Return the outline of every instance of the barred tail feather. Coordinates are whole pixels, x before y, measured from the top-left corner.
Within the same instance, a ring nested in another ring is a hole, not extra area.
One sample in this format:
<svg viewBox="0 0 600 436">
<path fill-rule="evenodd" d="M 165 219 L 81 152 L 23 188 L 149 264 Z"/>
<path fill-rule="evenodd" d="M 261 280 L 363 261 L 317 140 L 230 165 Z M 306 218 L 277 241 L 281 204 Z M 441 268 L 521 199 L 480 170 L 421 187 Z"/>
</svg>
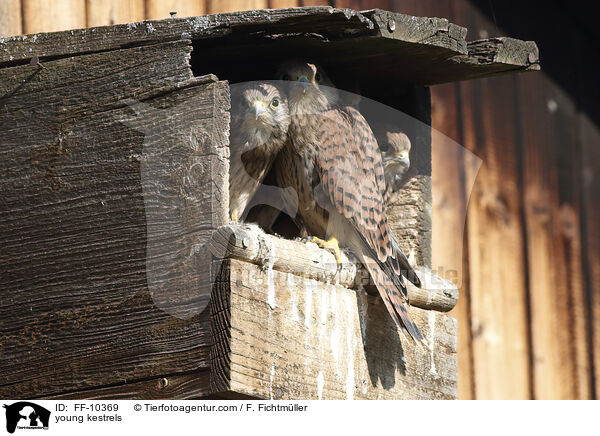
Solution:
<svg viewBox="0 0 600 436">
<path fill-rule="evenodd" d="M 406 293 L 406 289 L 398 290 L 397 285 L 400 282 L 390 280 L 384 271 L 375 260 L 363 255 L 363 263 L 367 268 L 390 315 L 398 327 L 407 331 L 412 339 L 418 342 L 423 342 L 424 338 L 418 327 L 412 320 L 406 309 L 405 300 L 401 295 Z"/>
<path fill-rule="evenodd" d="M 390 263 L 395 273 L 399 275 L 403 275 L 411 282 L 417 287 L 421 287 L 421 282 L 419 278 L 413 268 L 410 264 L 406 256 L 401 249 L 395 237 L 390 230 L 391 239 L 392 255 L 389 257 L 389 261 L 386 263 Z"/>
</svg>

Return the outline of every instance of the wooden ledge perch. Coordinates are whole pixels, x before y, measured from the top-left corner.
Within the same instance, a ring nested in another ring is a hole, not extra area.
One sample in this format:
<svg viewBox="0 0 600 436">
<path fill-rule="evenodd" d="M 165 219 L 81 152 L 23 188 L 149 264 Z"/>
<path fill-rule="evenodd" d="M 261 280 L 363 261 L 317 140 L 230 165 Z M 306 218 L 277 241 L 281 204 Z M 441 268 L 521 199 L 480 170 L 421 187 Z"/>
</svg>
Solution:
<svg viewBox="0 0 600 436">
<path fill-rule="evenodd" d="M 343 265 L 338 269 L 334 255 L 330 250 L 322 249 L 313 243 L 296 240 L 289 240 L 267 234 L 258 225 L 248 224 L 231 224 L 219 228 L 214 232 L 210 244 L 210 250 L 216 258 L 233 258 L 272 268 L 276 270 L 329 283 L 334 283 L 352 289 L 360 289 L 363 285 L 368 292 L 373 293 L 368 284 L 368 274 L 366 270 L 351 253 L 342 251 Z M 458 290 L 454 283 L 434 275 L 428 267 L 417 267 L 416 271 L 423 285 L 421 289 L 407 281 L 410 304 L 425 309 L 446 312 L 452 309 L 458 301 Z"/>
</svg>

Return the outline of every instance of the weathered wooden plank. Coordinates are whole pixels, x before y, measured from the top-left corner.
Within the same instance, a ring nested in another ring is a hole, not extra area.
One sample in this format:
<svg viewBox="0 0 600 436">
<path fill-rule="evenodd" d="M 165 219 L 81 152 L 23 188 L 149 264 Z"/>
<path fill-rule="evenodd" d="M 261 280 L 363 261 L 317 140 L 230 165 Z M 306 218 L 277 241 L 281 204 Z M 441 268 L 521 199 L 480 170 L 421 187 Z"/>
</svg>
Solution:
<svg viewBox="0 0 600 436">
<path fill-rule="evenodd" d="M 229 86 L 213 77 L 193 78 L 188 63 L 191 48 L 187 40 L 45 62 L 43 66 L 27 65 L 0 70 L 0 153 L 2 165 L 0 211 L 0 288 L 2 292 L 0 335 L 0 395 L 13 398 L 55 394 L 208 367 L 208 312 L 202 313 L 202 306 L 208 304 L 208 293 L 202 294 L 202 289 L 210 286 L 206 248 L 202 244 L 214 228 L 227 221 L 228 124 Z"/>
<path fill-rule="evenodd" d="M 34 38 L 30 36 L 19 36 L 7 39 L 0 39 L 0 64 L 16 61 L 30 59 L 33 53 L 42 59 L 46 57 L 67 56 L 83 53 L 101 51 L 184 38 L 216 38 L 231 34 L 234 30 L 247 31 L 264 28 L 268 25 L 269 32 L 275 34 L 287 31 L 294 32 L 323 32 L 327 34 L 333 32 L 341 35 L 345 32 L 354 33 L 373 32 L 373 23 L 361 15 L 355 13 L 349 14 L 342 10 L 337 10 L 327 7 L 299 8 L 272 10 L 251 11 L 236 13 L 209 15 L 199 17 L 168 19 L 147 22 L 116 25 L 109 28 L 94 28 L 38 35 Z"/>
<path fill-rule="evenodd" d="M 514 81 L 507 77 L 461 83 L 464 146 L 483 161 L 471 193 L 466 190 L 468 204 L 467 217 L 467 230 L 469 287 L 473 364 L 474 397 L 478 399 L 531 399 L 530 345 L 528 311 L 527 259 L 523 221 L 522 182 L 520 178 L 521 160 L 519 154 L 520 121 L 513 108 L 517 93 Z M 461 23 L 466 23 L 470 33 L 478 35 L 499 30 L 466 3 L 460 9 Z"/>
<path fill-rule="evenodd" d="M 348 288 L 357 288 L 369 285 L 368 273 L 352 254 L 344 251 L 342 255 L 343 263 L 339 268 L 334 256 L 330 251 L 321 249 L 315 244 L 289 240 L 266 234 L 258 226 L 249 224 L 230 224 L 215 231 L 211 239 L 211 251 L 216 258 L 234 258 L 257 264 L 264 267 L 270 266 L 276 270 L 325 282 L 335 283 Z M 442 311 L 449 311 L 455 306 L 458 299 L 458 291 L 452 283 L 432 275 L 428 268 L 417 268 L 417 272 L 422 280 L 422 288 L 418 288 L 411 283 L 407 283 L 409 296 L 412 305 L 426 309 Z"/>
<path fill-rule="evenodd" d="M 312 7 L 242 12 L 119 25 L 109 28 L 96 28 L 46 35 L 26 36 L 0 41 L 0 65 L 26 61 L 37 55 L 41 58 L 68 56 L 80 53 L 108 50 L 182 38 L 194 39 L 202 58 L 197 66 L 204 73 L 219 73 L 227 71 L 233 74 L 231 80 L 248 80 L 250 77 L 238 78 L 232 65 L 248 62 L 261 65 L 265 70 L 253 72 L 264 74 L 292 52 L 299 51 L 342 71 L 351 68 L 362 83 L 372 82 L 394 70 L 394 81 L 424 85 L 459 80 L 465 78 L 527 68 L 505 53 L 536 51 L 535 45 L 512 39 L 511 46 L 521 49 L 500 49 L 509 43 L 492 46 L 491 50 L 498 54 L 491 63 L 463 62 L 459 60 L 468 54 L 465 38 L 466 30 L 443 19 L 407 16 L 379 10 L 372 10 L 361 13 L 348 9 L 336 9 L 328 7 Z M 478 50 L 477 55 L 481 58 L 483 50 Z"/>
<path fill-rule="evenodd" d="M 591 378 L 589 363 L 589 351 L 585 287 L 583 283 L 581 265 L 580 224 L 574 213 L 579 204 L 577 176 L 581 166 L 578 146 L 575 139 L 577 122 L 575 105 L 548 78 L 541 76 L 533 83 L 525 77 L 520 83 L 519 90 L 523 100 L 522 118 L 525 126 L 545 126 L 544 130 L 524 128 L 523 139 L 525 202 L 525 216 L 529 257 L 529 275 L 530 281 L 534 390 L 535 397 L 541 399 L 581 399 L 590 398 Z M 569 171 L 574 166 L 579 169 L 574 174 Z"/>
<path fill-rule="evenodd" d="M 21 0 L 7 0 L 0 2 L 0 38 L 16 35 L 23 33 L 22 28 L 22 11 Z"/>
<path fill-rule="evenodd" d="M 460 113 L 462 109 L 460 88 L 459 84 L 447 84 L 432 87 L 432 269 L 439 275 L 450 280 L 458 286 L 461 296 L 457 305 L 451 313 L 458 321 L 458 365 L 459 369 L 458 390 L 460 399 L 474 399 L 474 390 L 472 362 L 470 304 L 468 281 L 468 253 L 465 246 L 467 197 L 472 186 L 467 183 L 468 176 L 476 177 L 476 172 L 471 168 L 478 163 L 472 161 L 477 158 L 463 146 L 462 121 Z"/>
<path fill-rule="evenodd" d="M 580 138 L 582 145 L 582 162 L 583 208 L 582 224 L 583 262 L 586 273 L 587 289 L 590 318 L 590 335 L 589 340 L 590 344 L 591 360 L 594 364 L 592 376 L 595 383 L 596 400 L 600 391 L 600 225 L 600 201 L 597 187 L 600 183 L 600 128 L 585 113 L 579 113 L 578 119 L 579 123 Z"/>
<path fill-rule="evenodd" d="M 78 391 L 44 396 L 39 398 L 57 400 L 78 400 L 82 399 L 93 400 L 114 400 L 118 399 L 129 400 L 133 399 L 148 400 L 168 399 L 171 400 L 194 399 L 205 397 L 210 394 L 209 386 L 210 374 L 210 370 L 207 369 L 182 375 L 169 375 L 146 380 L 112 386 L 103 387 L 87 390 Z"/>
<path fill-rule="evenodd" d="M 466 39 L 467 29 L 458 25 L 451 23 L 445 18 L 436 18 L 416 17 L 408 15 L 390 12 L 379 9 L 362 12 L 375 23 L 380 35 L 400 41 L 417 43 L 421 45 L 429 45 L 437 47 L 443 47 L 459 53 L 467 54 Z"/>
<path fill-rule="evenodd" d="M 86 27 L 111 25 L 123 23 L 142 21 L 145 17 L 145 7 L 144 0 L 86 0 L 86 14 L 87 18 Z"/>
<path fill-rule="evenodd" d="M 180 18 L 186 17 L 203 15 L 207 12 L 205 0 L 146 0 L 146 18 L 153 20 L 169 18 L 171 12 L 176 12 L 176 16 Z"/>
<path fill-rule="evenodd" d="M 230 392 L 262 398 L 283 399 L 433 399 L 456 399 L 456 322 L 448 315 L 410 307 L 411 315 L 431 345 L 431 349 L 421 348 L 400 335 L 379 298 L 332 284 L 327 284 L 235 260 L 224 262 L 224 275 L 212 298 L 212 328 L 214 342 L 211 351 L 211 387 L 215 393 Z"/>
<path fill-rule="evenodd" d="M 86 0 L 22 0 L 23 26 L 23 33 L 30 34 L 42 32 L 47 32 L 60 31 L 68 29 L 78 29 L 86 26 Z"/>
<path fill-rule="evenodd" d="M 465 146 L 484 161 L 469 199 L 467 240 L 469 253 L 469 273 L 471 322 L 473 346 L 473 368 L 475 379 L 475 396 L 479 399 L 526 399 L 530 397 L 530 382 L 528 320 L 525 243 L 523 238 L 521 194 L 522 187 L 519 182 L 519 151 L 517 147 L 518 133 L 515 114 L 510 110 L 515 94 L 514 82 L 507 78 L 471 82 L 462 86 L 465 141 Z M 495 101 L 494 105 L 488 105 L 488 101 Z"/>
<path fill-rule="evenodd" d="M 468 52 L 465 62 L 474 63 L 481 65 L 502 64 L 506 64 L 524 67 L 528 69 L 538 70 L 540 66 L 539 51 L 534 41 L 524 41 L 508 37 L 497 37 L 469 42 L 467 46 Z"/>
</svg>

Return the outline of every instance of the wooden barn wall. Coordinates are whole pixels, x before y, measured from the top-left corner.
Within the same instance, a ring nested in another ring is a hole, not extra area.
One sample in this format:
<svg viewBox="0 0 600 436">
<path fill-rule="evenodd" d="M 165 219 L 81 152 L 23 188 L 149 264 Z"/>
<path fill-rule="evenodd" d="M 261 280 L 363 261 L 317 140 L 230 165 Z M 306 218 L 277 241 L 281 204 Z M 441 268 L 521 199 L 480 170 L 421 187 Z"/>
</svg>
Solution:
<svg viewBox="0 0 600 436">
<path fill-rule="evenodd" d="M 468 40 L 506 34 L 539 42 L 543 71 L 432 87 L 432 127 L 463 145 L 483 161 L 472 192 L 461 173 L 463 154 L 433 146 L 433 262 L 460 283 L 461 297 L 454 313 L 459 321 L 459 397 L 463 399 L 563 399 L 596 398 L 600 381 L 600 208 L 597 189 L 600 184 L 600 118 L 594 104 L 599 99 L 594 68 L 584 69 L 584 52 L 594 58 L 598 50 L 581 26 L 581 19 L 550 6 L 530 14 L 503 10 L 491 2 L 471 0 L 0 0 L 0 36 L 165 18 L 174 10 L 179 17 L 238 10 L 315 5 L 330 5 L 360 9 L 381 8 L 414 15 L 444 17 L 469 29 Z M 542 24 L 560 22 L 566 29 L 560 32 Z M 467 206 L 466 220 L 461 217 L 461 210 Z"/>
</svg>

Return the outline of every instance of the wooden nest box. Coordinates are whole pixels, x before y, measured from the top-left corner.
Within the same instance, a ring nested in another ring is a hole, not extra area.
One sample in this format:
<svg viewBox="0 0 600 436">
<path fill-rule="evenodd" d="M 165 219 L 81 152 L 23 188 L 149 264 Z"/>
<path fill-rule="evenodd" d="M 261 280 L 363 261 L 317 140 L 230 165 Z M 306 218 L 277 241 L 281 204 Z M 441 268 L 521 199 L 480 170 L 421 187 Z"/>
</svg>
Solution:
<svg viewBox="0 0 600 436">
<path fill-rule="evenodd" d="M 246 397 L 285 399 L 347 398 L 450 399 L 457 396 L 457 322 L 445 313 L 458 301 L 455 287 L 433 276 L 422 289 L 411 287 L 412 315 L 431 347 L 418 348 L 396 330 L 380 299 L 361 290 L 362 269 L 349 262 L 338 272 L 331 253 L 310 244 L 269 235 L 253 225 L 228 223 L 229 83 L 271 77 L 275 66 L 291 56 L 319 60 L 348 90 L 358 82 L 361 94 L 420 120 L 408 132 L 415 175 L 391 203 L 388 214 L 405 251 L 426 277 L 431 260 L 431 150 L 429 85 L 539 68 L 536 44 L 503 37 L 466 43 L 466 30 L 443 19 L 414 17 L 377 10 L 360 12 L 320 7 L 245 12 L 155 21 L 0 39 L 0 190 L 0 293 L 0 395 L 7 398 L 155 398 Z"/>
</svg>

